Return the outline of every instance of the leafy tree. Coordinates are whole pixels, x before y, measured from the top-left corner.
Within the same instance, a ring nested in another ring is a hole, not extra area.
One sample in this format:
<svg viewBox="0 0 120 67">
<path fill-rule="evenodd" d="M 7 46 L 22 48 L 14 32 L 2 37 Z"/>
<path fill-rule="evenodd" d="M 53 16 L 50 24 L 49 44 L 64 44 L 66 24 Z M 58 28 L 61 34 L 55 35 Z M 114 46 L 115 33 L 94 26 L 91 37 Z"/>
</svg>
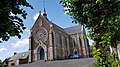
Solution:
<svg viewBox="0 0 120 67">
<path fill-rule="evenodd" d="M 8 66 L 9 60 L 11 58 L 6 58 L 3 62 L 4 66 Z"/>
<path fill-rule="evenodd" d="M 0 67 L 3 67 L 3 63 L 0 59 Z"/>
<path fill-rule="evenodd" d="M 26 19 L 27 14 L 25 10 L 23 9 L 24 5 L 26 7 L 30 7 L 32 9 L 34 8 L 25 0 L 0 0 L 0 42 L 4 41 L 8 41 L 8 39 L 12 36 L 18 36 L 18 38 L 21 38 L 20 32 L 21 34 L 25 28 L 25 26 L 24 26 L 22 18 L 25 19 Z"/>
<path fill-rule="evenodd" d="M 112 66 L 112 65 L 109 64 L 113 62 L 107 61 L 109 60 L 108 57 L 107 52 L 108 52 L 110 48 L 109 47 L 111 46 L 115 48 L 117 47 L 117 43 L 118 45 L 120 41 L 119 34 L 120 36 L 120 10 L 119 5 L 120 7 L 120 1 L 118 0 L 61 0 L 61 2 L 65 8 L 65 12 L 72 17 L 73 21 L 73 22 L 82 24 L 83 25 L 87 28 L 89 29 L 89 37 L 94 40 L 93 46 L 94 46 L 92 54 L 98 59 L 98 62 L 96 66 L 106 66 L 104 67 Z M 115 67 L 115 64 L 114 66 L 112 67 Z"/>
</svg>

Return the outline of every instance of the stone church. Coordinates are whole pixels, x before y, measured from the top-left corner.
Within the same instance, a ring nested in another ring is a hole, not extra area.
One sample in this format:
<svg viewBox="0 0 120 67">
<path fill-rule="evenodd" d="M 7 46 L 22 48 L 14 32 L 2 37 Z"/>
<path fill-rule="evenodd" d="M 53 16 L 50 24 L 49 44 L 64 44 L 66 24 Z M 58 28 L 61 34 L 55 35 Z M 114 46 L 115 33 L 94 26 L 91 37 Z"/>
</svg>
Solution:
<svg viewBox="0 0 120 67">
<path fill-rule="evenodd" d="M 49 60 L 47 61 L 51 60 L 55 60 L 64 59 L 70 55 L 75 54 L 77 54 L 81 56 L 81 58 L 84 57 L 89 57 L 90 53 L 90 49 L 87 37 L 86 36 L 85 30 L 83 26 L 79 25 L 67 28 L 62 28 L 59 26 L 55 24 L 48 20 L 46 12 L 42 13 L 44 14 L 40 13 L 40 14 L 36 21 L 31 29 L 31 34 L 29 38 L 29 49 L 30 53 L 29 58 L 29 62 L 39 61 L 40 60 Z"/>
</svg>

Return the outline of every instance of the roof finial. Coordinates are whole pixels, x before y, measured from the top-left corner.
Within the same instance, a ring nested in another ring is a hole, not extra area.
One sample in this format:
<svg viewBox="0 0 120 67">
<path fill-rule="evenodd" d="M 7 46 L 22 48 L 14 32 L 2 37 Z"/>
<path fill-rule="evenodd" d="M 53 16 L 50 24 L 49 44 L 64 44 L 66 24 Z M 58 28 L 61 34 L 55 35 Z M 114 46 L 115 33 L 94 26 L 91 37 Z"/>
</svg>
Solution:
<svg viewBox="0 0 120 67">
<path fill-rule="evenodd" d="M 46 13 L 45 6 L 45 1 L 43 1 L 44 12 Z"/>
<path fill-rule="evenodd" d="M 47 16 L 45 8 L 45 1 L 43 0 L 43 4 L 44 10 L 43 17 L 44 15 L 47 19 Z"/>
</svg>

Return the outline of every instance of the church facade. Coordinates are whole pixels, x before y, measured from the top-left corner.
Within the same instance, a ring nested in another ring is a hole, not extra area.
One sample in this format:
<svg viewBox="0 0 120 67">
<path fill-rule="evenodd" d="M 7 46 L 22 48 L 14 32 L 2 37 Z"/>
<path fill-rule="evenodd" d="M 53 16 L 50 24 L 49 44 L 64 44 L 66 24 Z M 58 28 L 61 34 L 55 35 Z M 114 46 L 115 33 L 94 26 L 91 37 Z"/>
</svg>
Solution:
<svg viewBox="0 0 120 67">
<path fill-rule="evenodd" d="M 29 62 L 32 62 L 42 60 L 53 60 L 64 59 L 70 55 L 73 54 L 77 54 L 81 56 L 82 57 L 89 57 L 90 53 L 90 48 L 87 37 L 86 36 L 85 30 L 83 26 L 79 25 L 67 28 L 64 28 L 64 29 L 55 24 L 51 22 L 47 19 L 47 15 L 45 12 L 42 16 L 41 12 L 35 23 L 31 29 L 31 34 L 29 38 L 29 49 L 30 53 L 29 58 Z"/>
</svg>

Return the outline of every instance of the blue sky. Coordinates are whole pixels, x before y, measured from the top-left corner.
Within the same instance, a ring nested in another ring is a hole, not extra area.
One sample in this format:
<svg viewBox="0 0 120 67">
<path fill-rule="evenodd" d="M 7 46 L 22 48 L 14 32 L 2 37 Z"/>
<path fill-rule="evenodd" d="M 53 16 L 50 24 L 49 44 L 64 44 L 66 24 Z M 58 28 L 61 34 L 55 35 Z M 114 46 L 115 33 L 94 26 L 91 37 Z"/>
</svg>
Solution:
<svg viewBox="0 0 120 67">
<path fill-rule="evenodd" d="M 22 38 L 20 39 L 16 38 L 18 37 L 13 37 L 9 39 L 9 41 L 1 43 L 0 46 L 0 59 L 3 60 L 6 58 L 13 56 L 14 52 L 19 52 L 17 53 L 27 51 L 29 47 L 29 39 L 28 41 L 29 36 L 30 32 L 29 34 L 29 29 L 32 27 L 35 22 L 35 18 L 36 20 L 38 15 L 39 15 L 39 11 L 43 11 L 43 0 L 27 0 L 34 8 L 33 10 L 29 8 L 25 8 L 25 9 L 27 12 L 28 13 L 27 18 L 28 19 L 24 20 L 24 23 L 27 28 L 24 32 L 23 31 Z M 61 0 L 51 0 L 53 1 L 49 0 L 45 0 L 45 5 L 46 11 L 48 15 L 48 19 L 59 26 L 63 28 L 64 28 L 76 25 L 77 24 L 75 24 L 71 22 L 73 20 L 69 17 L 71 16 L 66 15 L 63 10 L 64 9 L 60 3 L 59 5 L 59 1 Z M 90 45 L 92 43 L 91 39 L 90 41 Z"/>
</svg>

